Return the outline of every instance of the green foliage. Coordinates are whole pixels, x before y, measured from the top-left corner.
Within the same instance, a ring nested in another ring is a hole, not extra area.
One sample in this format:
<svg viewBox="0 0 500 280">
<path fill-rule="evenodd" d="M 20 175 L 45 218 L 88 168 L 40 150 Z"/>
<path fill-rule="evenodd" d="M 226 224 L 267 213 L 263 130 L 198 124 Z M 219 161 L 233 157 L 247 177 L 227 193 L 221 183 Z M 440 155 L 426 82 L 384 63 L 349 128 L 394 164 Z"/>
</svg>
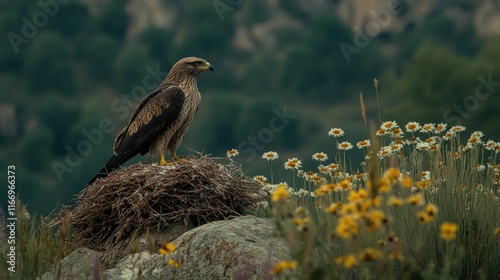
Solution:
<svg viewBox="0 0 500 280">
<path fill-rule="evenodd" d="M 478 48 L 478 41 L 475 35 L 475 31 L 472 23 L 468 22 L 458 24 L 448 17 L 441 13 L 429 14 L 421 24 L 408 26 L 406 30 L 397 35 L 397 39 L 400 43 L 400 59 L 408 59 L 419 48 L 422 42 L 430 40 L 435 44 L 447 46 L 447 48 L 464 55 L 470 56 L 475 54 Z"/>
<path fill-rule="evenodd" d="M 201 1 L 197 2 L 189 2 L 186 7 L 186 17 L 184 22 L 185 26 L 188 31 L 179 47 L 178 56 L 186 56 L 193 55 L 203 57 L 209 57 L 214 65 L 220 59 L 234 52 L 232 42 L 235 30 L 235 25 L 233 21 L 233 17 L 227 17 L 222 24 L 216 12 L 206 12 L 214 10 L 211 2 L 206 2 Z M 225 71 L 223 68 L 216 71 Z"/>
<path fill-rule="evenodd" d="M 126 34 L 127 29 L 131 21 L 129 14 L 125 11 L 125 7 L 129 0 L 113 0 L 110 4 L 105 7 L 100 18 L 100 23 L 101 29 L 107 33 L 111 36 L 120 41 L 124 39 Z"/>
<path fill-rule="evenodd" d="M 245 76 L 250 76 L 252 77 L 251 81 L 247 79 L 242 79 L 238 82 L 243 85 L 252 96 L 260 96 L 264 97 L 269 96 L 270 92 L 276 91 L 277 83 L 279 80 L 279 75 L 278 70 L 280 65 L 278 61 L 274 60 L 271 56 L 267 56 L 260 58 L 255 58 L 251 61 L 246 64 Z M 267 67 L 263 67 L 264 64 Z"/>
<path fill-rule="evenodd" d="M 406 93 L 417 105 L 432 104 L 439 104 L 442 99 L 453 101 L 458 101 L 464 98 L 467 93 L 473 92 L 475 81 L 468 78 L 474 76 L 470 68 L 466 67 L 467 61 L 462 58 L 458 57 L 446 48 L 428 43 L 421 46 L 410 61 L 405 66 L 405 77 L 401 91 Z M 438 96 L 436 92 L 440 93 Z"/>
<path fill-rule="evenodd" d="M 285 87 L 296 92 L 302 92 L 303 95 L 309 95 L 311 90 L 311 84 L 316 78 L 318 71 L 315 67 L 315 62 L 312 58 L 311 52 L 306 48 L 302 46 L 294 46 L 287 50 L 283 73 L 283 80 L 282 82 Z M 302 71 L 299 69 L 308 69 L 308 71 Z"/>
<path fill-rule="evenodd" d="M 117 54 L 119 50 L 119 45 L 117 41 L 111 37 L 102 33 L 99 33 L 92 37 L 86 46 L 84 52 L 85 56 L 84 60 L 88 67 L 92 75 L 97 78 L 105 81 L 112 77 L 113 71 L 112 67 L 114 63 Z"/>
<path fill-rule="evenodd" d="M 38 128 L 31 133 L 26 133 L 22 139 L 21 138 L 20 148 L 22 164 L 28 168 L 33 171 L 41 171 L 46 170 L 47 166 L 46 163 L 50 161 L 50 157 L 54 141 L 54 137 L 52 133 L 49 129 L 45 128 Z"/>
<path fill-rule="evenodd" d="M 46 90 L 56 90 L 69 95 L 73 93 L 75 86 L 75 79 L 73 69 L 70 63 L 70 47 L 68 41 L 59 34 L 52 31 L 47 31 L 41 33 L 34 39 L 30 46 L 27 54 L 25 70 L 29 85 L 35 91 L 40 93 Z"/>
<path fill-rule="evenodd" d="M 283 9 L 286 13 L 295 18 L 298 18 L 303 20 L 307 20 L 308 16 L 301 5 L 302 3 L 306 4 L 304 2 L 295 0 L 279 0 L 278 3 L 281 9 Z"/>
<path fill-rule="evenodd" d="M 87 5 L 77 1 L 71 1 L 62 5 L 58 5 L 58 11 L 48 22 L 47 27 L 58 32 L 67 38 L 74 38 L 82 28 L 87 22 L 90 17 L 88 10 Z"/>
<path fill-rule="evenodd" d="M 389 89 L 384 102 L 388 107 L 388 118 L 394 118 L 398 115 L 404 121 L 410 121 L 416 119 L 425 111 L 425 116 L 420 117 L 423 121 L 430 122 L 438 120 L 443 120 L 452 124 L 460 123 L 467 126 L 473 126 L 477 129 L 490 132 L 494 138 L 499 135 L 491 126 L 499 100 L 493 97 L 496 92 L 500 90 L 497 83 L 500 73 L 495 66 L 495 61 L 500 61 L 498 53 L 495 48 L 498 44 L 498 39 L 492 38 L 486 42 L 479 52 L 478 56 L 473 60 L 457 54 L 440 45 L 436 45 L 429 41 L 420 46 L 411 59 L 404 65 L 402 75 L 396 76 L 394 72 L 389 72 L 381 80 Z M 413 110 L 407 110 L 408 106 L 413 106 Z M 427 110 L 431 105 L 434 110 Z M 490 80 L 493 83 L 484 84 Z"/>
<path fill-rule="evenodd" d="M 155 61 L 159 62 L 163 62 L 166 60 L 170 61 L 175 59 L 172 54 L 174 47 L 172 43 L 173 39 L 172 33 L 167 30 L 160 28 L 154 27 L 150 27 L 142 32 L 138 37 L 140 42 L 149 50 L 149 54 Z"/>
<path fill-rule="evenodd" d="M 232 98 L 218 97 L 216 98 L 212 98 L 202 105 L 205 109 L 210 108 L 224 108 L 224 110 L 208 110 L 207 114 L 200 118 L 197 127 L 204 127 L 202 135 L 204 136 L 196 137 L 194 139 L 202 139 L 206 144 L 206 149 L 213 151 L 216 153 L 225 152 L 226 147 L 232 147 L 236 145 L 238 140 L 235 133 L 237 126 L 235 120 L 239 119 L 243 106 L 236 100 Z M 210 125 L 211 129 L 205 129 Z"/>
<path fill-rule="evenodd" d="M 69 237 L 69 225 L 63 225 L 59 234 L 54 236 L 51 228 L 47 226 L 49 219 L 45 218 L 39 218 L 34 215 L 30 215 L 27 210 L 26 205 L 21 204 L 20 200 L 16 200 L 16 248 L 16 273 L 8 272 L 8 259 L 5 253 L 0 254 L 0 279 L 11 280 L 36 279 L 41 276 L 56 263 L 67 255 L 74 249 L 74 245 L 67 242 Z M 0 239 L 0 251 L 7 252 L 10 246 L 5 238 Z"/>
<path fill-rule="evenodd" d="M 52 155 L 61 155 L 66 153 L 65 146 L 69 144 L 68 132 L 68 128 L 74 125 L 80 117 L 80 107 L 75 103 L 61 97 L 54 93 L 45 96 L 45 98 L 37 105 L 36 110 L 37 115 L 42 126 L 49 129 L 51 133 L 54 137 L 53 142 L 53 146 L 49 149 Z"/>
<path fill-rule="evenodd" d="M 497 65 L 500 65 L 500 51 L 499 53 L 500 45 L 500 36 L 492 37 L 486 40 L 481 48 L 478 53 L 477 58 L 475 61 L 475 68 L 479 68 L 486 73 L 491 73 L 495 77 L 500 77 L 500 70 Z"/>
<path fill-rule="evenodd" d="M 276 111 L 280 112 L 284 109 L 280 104 L 273 102 L 262 102 L 256 102 L 248 105 L 242 110 L 235 135 L 235 139 L 246 139 L 250 136 L 254 136 L 258 138 L 261 145 L 265 145 L 265 149 L 272 149 L 277 148 L 277 143 L 280 143 L 281 148 L 290 150 L 298 148 L 301 143 L 303 143 L 299 129 L 299 121 L 297 118 L 284 121 L 277 116 Z"/>
<path fill-rule="evenodd" d="M 115 77 L 115 81 L 122 94 L 127 94 L 136 86 L 142 86 L 142 82 L 143 78 L 147 73 L 145 69 L 147 65 L 153 65 L 146 49 L 137 45 L 126 45 L 119 53 L 113 66 L 113 72 Z"/>
<path fill-rule="evenodd" d="M 372 79 L 371 73 L 376 73 L 381 64 L 361 67 L 352 63 L 348 63 L 339 46 L 342 42 L 351 44 L 354 36 L 343 24 L 338 18 L 326 15 L 313 18 L 310 30 L 302 40 L 288 48 L 285 53 L 282 76 L 282 86 L 298 95 L 303 99 L 313 103 L 338 102 L 345 101 L 349 96 L 339 88 L 348 88 L 347 84 L 354 83 L 357 79 L 366 81 Z M 355 61 L 362 61 L 368 57 L 373 61 L 379 59 L 374 54 L 377 45 L 373 43 L 372 49 L 365 49 L 351 59 Z M 366 88 L 358 85 L 356 91 Z"/>
<path fill-rule="evenodd" d="M 15 33 L 14 30 L 17 30 L 18 26 L 18 16 L 11 14 L 4 14 L 0 16 L 0 34 L 4 40 L 0 40 L 0 73 L 12 71 L 16 72 L 22 69 L 22 65 L 25 57 L 24 53 L 22 52 L 16 54 L 14 47 L 11 43 L 9 37 L 8 37 L 10 33 Z M 25 46 L 21 44 L 18 48 L 21 50 L 25 50 Z"/>
<path fill-rule="evenodd" d="M 265 0 L 255 0 L 245 5 L 244 5 L 247 9 L 246 13 L 245 18 L 249 21 L 248 24 L 256 24 L 265 22 L 265 21 L 270 19 L 271 15 L 270 10 L 270 8 Z"/>
</svg>

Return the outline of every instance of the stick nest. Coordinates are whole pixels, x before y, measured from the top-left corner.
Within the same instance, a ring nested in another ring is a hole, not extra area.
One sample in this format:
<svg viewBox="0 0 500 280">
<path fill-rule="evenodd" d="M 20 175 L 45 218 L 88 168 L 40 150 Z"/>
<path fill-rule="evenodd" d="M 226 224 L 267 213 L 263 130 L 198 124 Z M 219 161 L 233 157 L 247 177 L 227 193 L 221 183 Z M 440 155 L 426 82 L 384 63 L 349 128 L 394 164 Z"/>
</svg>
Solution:
<svg viewBox="0 0 500 280">
<path fill-rule="evenodd" d="M 189 224 L 197 226 L 214 221 L 234 218 L 254 209 L 255 204 L 260 200 L 252 193 L 255 189 L 255 183 L 245 178 L 239 169 L 233 165 L 222 165 L 207 156 L 191 157 L 185 162 L 177 162 L 173 165 L 167 166 L 144 164 L 140 163 L 112 173 L 107 177 L 97 181 L 80 192 L 75 199 L 75 206 L 64 206 L 53 221 L 52 226 L 60 225 L 65 221 L 69 222 L 74 231 L 74 237 L 82 241 L 83 245 L 96 249 L 120 246 L 142 234 L 147 228 L 160 230 L 167 229 L 170 225 Z"/>
</svg>

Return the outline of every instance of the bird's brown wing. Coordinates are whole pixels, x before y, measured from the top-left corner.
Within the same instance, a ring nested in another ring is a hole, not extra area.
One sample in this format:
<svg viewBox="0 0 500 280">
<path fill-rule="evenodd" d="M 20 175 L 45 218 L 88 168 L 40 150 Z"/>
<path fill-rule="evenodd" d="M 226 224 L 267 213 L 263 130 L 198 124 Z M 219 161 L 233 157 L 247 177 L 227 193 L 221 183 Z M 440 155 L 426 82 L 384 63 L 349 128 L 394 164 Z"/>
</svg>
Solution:
<svg viewBox="0 0 500 280">
<path fill-rule="evenodd" d="M 106 177 L 109 172 L 118 167 L 139 153 L 144 154 L 148 152 L 151 144 L 162 132 L 168 129 L 178 118 L 184 102 L 185 97 L 184 93 L 178 86 L 172 85 L 166 85 L 156 89 L 143 99 L 132 115 L 128 125 L 120 133 L 117 137 L 113 148 L 114 154 L 106 164 L 94 177 L 88 184 L 89 185 L 99 178 Z"/>
<path fill-rule="evenodd" d="M 144 98 L 133 113 L 128 124 L 116 138 L 113 149 L 115 156 L 126 154 L 130 154 L 132 157 L 139 153 L 143 154 L 147 153 L 152 142 L 164 131 L 168 129 L 175 121 L 178 117 L 182 108 L 184 102 L 185 96 L 184 92 L 178 86 L 172 85 L 167 85 L 157 89 Z"/>
</svg>

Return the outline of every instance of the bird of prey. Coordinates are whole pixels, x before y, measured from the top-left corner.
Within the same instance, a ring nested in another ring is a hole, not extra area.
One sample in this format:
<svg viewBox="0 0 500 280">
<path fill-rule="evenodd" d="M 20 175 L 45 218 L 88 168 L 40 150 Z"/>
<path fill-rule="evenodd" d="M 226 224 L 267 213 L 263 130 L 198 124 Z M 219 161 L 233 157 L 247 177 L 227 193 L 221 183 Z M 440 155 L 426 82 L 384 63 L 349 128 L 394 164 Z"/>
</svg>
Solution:
<svg viewBox="0 0 500 280">
<path fill-rule="evenodd" d="M 197 86 L 197 78 L 203 71 L 214 71 L 213 66 L 204 59 L 196 57 L 186 57 L 174 64 L 164 81 L 154 90 L 145 97 L 134 111 L 126 127 L 120 132 L 115 141 L 113 149 L 113 156 L 87 185 L 91 185 L 96 179 L 105 177 L 113 170 L 138 154 L 145 155 L 148 151 L 151 155 L 160 154 L 160 165 L 166 165 L 165 152 L 170 151 L 173 161 L 179 160 L 176 150 L 181 143 L 197 111 L 201 101 L 201 96 Z"/>
</svg>

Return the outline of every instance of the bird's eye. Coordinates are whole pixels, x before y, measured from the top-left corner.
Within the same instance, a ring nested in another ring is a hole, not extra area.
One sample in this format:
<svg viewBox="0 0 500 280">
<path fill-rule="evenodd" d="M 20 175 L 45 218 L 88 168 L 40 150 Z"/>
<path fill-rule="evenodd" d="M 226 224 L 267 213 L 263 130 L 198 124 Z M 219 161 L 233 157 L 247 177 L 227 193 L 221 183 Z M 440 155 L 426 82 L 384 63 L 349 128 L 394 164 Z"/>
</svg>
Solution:
<svg viewBox="0 0 500 280">
<path fill-rule="evenodd" d="M 202 61 L 198 61 L 194 64 L 199 67 L 201 66 L 204 66 L 204 63 Z"/>
</svg>

